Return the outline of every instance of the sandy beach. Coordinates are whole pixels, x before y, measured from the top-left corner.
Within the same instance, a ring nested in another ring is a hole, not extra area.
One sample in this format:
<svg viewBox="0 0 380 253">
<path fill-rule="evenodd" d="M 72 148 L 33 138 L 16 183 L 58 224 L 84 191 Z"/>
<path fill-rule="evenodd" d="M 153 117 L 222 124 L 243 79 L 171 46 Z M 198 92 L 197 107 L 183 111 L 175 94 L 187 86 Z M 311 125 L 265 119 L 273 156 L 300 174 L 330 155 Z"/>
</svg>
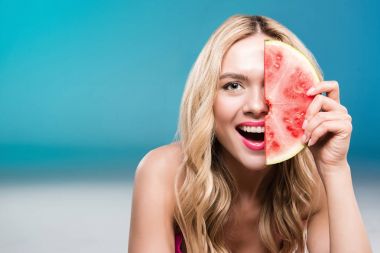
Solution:
<svg viewBox="0 0 380 253">
<path fill-rule="evenodd" d="M 84 253 L 126 253 L 128 246 L 129 227 L 132 190 L 133 184 L 129 182 L 112 181 L 106 182 L 96 181 L 94 182 L 43 182 L 1 184 L 0 189 L 0 252 L 11 253 L 75 253 L 79 252 Z M 368 179 L 364 180 L 358 180 L 354 182 L 355 192 L 374 252 L 380 252 L 380 186 L 378 181 Z"/>
</svg>

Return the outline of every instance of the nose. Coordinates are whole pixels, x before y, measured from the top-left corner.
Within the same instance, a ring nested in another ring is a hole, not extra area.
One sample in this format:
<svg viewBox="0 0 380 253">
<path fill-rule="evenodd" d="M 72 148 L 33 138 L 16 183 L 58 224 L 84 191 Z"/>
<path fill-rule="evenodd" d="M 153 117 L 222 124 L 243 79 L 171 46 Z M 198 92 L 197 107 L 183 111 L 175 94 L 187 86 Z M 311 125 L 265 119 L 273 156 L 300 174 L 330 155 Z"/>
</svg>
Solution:
<svg viewBox="0 0 380 253">
<path fill-rule="evenodd" d="M 253 87 L 250 91 L 246 93 L 245 100 L 243 108 L 243 113 L 252 117 L 256 119 L 262 119 L 267 114 L 269 110 L 269 106 L 266 101 L 265 99 L 264 92 L 264 88 L 263 86 L 259 87 L 255 86 L 257 87 Z"/>
</svg>

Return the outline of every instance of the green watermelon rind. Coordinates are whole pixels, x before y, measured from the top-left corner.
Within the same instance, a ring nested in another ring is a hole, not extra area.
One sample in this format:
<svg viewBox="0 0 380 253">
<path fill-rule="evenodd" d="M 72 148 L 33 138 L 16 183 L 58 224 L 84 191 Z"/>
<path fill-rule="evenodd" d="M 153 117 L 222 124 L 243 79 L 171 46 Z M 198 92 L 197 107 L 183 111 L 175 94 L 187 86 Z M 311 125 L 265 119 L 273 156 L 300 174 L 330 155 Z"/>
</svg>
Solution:
<svg viewBox="0 0 380 253">
<path fill-rule="evenodd" d="M 303 150 L 303 149 L 307 147 L 307 145 L 302 142 L 298 142 L 290 149 L 288 149 L 288 152 L 284 153 L 284 152 L 279 155 L 274 157 L 272 159 L 267 156 L 266 161 L 266 165 L 271 165 L 283 162 L 293 157 Z M 288 44 L 278 40 L 265 40 L 265 45 L 277 45 L 281 47 L 286 47 L 292 51 L 296 53 L 294 54 L 298 56 L 302 59 L 304 59 L 304 62 L 308 64 L 310 67 L 315 82 L 319 82 L 321 81 L 314 66 L 311 62 L 301 51 L 294 47 Z"/>
</svg>

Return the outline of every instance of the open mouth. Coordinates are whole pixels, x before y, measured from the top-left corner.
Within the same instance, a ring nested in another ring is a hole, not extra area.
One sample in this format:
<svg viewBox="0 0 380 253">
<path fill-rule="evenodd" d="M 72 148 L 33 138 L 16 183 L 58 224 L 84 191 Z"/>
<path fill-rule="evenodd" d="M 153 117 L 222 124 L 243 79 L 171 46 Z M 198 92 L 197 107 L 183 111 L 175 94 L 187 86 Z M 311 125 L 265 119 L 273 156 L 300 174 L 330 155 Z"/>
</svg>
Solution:
<svg viewBox="0 0 380 253">
<path fill-rule="evenodd" d="M 248 132 L 241 130 L 243 129 L 237 128 L 236 129 L 239 133 L 241 135 L 246 139 L 252 141 L 256 142 L 260 142 L 264 141 L 264 132 L 260 133 L 254 132 Z"/>
</svg>

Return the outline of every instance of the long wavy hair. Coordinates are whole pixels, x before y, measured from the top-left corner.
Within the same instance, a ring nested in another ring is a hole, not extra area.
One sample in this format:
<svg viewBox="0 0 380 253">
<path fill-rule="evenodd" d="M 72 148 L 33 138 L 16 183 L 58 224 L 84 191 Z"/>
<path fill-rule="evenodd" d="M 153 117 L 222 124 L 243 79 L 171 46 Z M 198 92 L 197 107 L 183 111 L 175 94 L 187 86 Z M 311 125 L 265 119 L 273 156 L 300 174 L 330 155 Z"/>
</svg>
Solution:
<svg viewBox="0 0 380 253">
<path fill-rule="evenodd" d="M 237 187 L 234 179 L 220 156 L 221 145 L 215 137 L 213 106 L 220 74 L 223 56 L 232 45 L 239 40 L 258 33 L 262 33 L 272 38 L 289 44 L 301 51 L 315 67 L 321 81 L 323 77 L 321 69 L 313 56 L 303 44 L 293 33 L 273 19 L 263 16 L 236 15 L 227 19 L 211 36 L 202 50 L 192 68 L 187 81 L 181 103 L 178 127 L 175 137 L 181 144 L 183 155 L 181 170 L 184 174 L 181 185 L 177 176 L 175 186 L 176 204 L 174 212 L 175 225 L 184 236 L 186 251 L 192 253 L 214 252 L 223 253 L 231 252 L 226 245 L 223 228 L 231 215 L 231 206 L 237 195 Z M 259 231 L 260 239 L 269 252 L 293 252 L 297 249 L 304 253 L 306 245 L 306 230 L 302 218 L 302 210 L 306 210 L 309 219 L 311 213 L 312 189 L 316 183 L 311 170 L 315 163 L 309 150 L 306 148 L 293 158 L 275 165 L 275 173 L 265 180 L 270 180 L 265 189 L 265 197 L 261 201 L 261 206 L 259 218 Z M 281 246 L 277 245 L 276 238 L 281 238 Z"/>
</svg>

